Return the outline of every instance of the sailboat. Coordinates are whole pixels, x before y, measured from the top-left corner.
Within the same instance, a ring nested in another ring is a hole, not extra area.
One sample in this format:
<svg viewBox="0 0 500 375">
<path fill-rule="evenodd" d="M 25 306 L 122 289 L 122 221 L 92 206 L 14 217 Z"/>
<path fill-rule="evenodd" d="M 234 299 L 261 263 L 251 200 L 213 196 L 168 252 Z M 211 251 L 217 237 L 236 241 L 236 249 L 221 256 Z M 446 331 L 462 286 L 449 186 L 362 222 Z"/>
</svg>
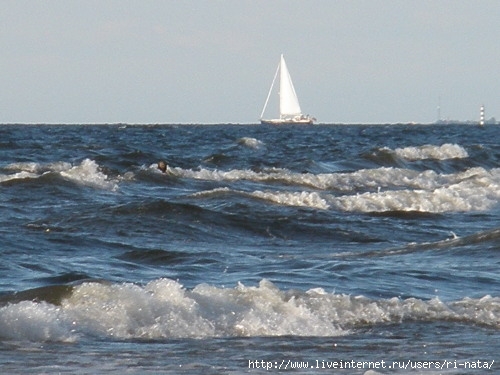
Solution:
<svg viewBox="0 0 500 375">
<path fill-rule="evenodd" d="M 283 125 L 288 124 L 311 124 L 316 120 L 308 115 L 302 114 L 297 95 L 294 88 L 283 54 L 281 54 L 280 62 L 277 69 L 263 109 L 260 118 L 261 124 Z M 280 117 L 277 119 L 263 119 L 264 114 L 276 80 L 279 71 L 280 75 L 279 101 L 280 113 Z"/>
</svg>

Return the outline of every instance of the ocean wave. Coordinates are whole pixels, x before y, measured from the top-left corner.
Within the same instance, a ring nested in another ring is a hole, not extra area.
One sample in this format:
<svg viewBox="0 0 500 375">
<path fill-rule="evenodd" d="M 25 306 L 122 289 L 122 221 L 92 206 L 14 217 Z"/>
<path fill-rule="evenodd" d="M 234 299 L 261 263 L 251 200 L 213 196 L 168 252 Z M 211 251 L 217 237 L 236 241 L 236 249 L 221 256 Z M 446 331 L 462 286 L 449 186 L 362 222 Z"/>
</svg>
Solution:
<svg viewBox="0 0 500 375">
<path fill-rule="evenodd" d="M 262 147 L 265 144 L 263 142 L 255 138 L 251 137 L 243 137 L 237 140 L 238 145 L 239 144 L 245 146 L 249 148 L 257 149 Z"/>
<path fill-rule="evenodd" d="M 250 196 L 278 204 L 290 206 L 305 207 L 315 208 L 320 209 L 326 209 L 330 208 L 330 206 L 325 199 L 321 197 L 319 193 L 313 192 L 308 192 L 304 191 L 300 192 L 273 192 L 255 191 L 249 194 Z"/>
<path fill-rule="evenodd" d="M 83 336 L 94 335 L 119 339 L 155 339 L 268 336 L 335 336 L 351 334 L 361 327 L 388 323 L 399 324 L 408 321 L 452 321 L 500 329 L 500 298 L 487 295 L 477 299 L 466 297 L 458 301 L 444 302 L 437 298 L 426 300 L 411 298 L 370 299 L 366 297 L 329 293 L 319 287 L 305 291 L 281 290 L 269 281 L 263 280 L 256 286 L 246 286 L 240 283 L 233 288 L 222 288 L 200 283 L 190 291 L 171 279 L 157 279 L 143 286 L 128 283 L 118 284 L 86 282 L 74 287 L 72 293 L 58 305 L 42 302 L 23 301 L 6 305 L 0 309 L 0 337 L 6 339 L 40 341 L 61 341 L 72 342 Z"/>
<path fill-rule="evenodd" d="M 328 209 L 330 206 L 325 199 L 321 198 L 320 194 L 316 192 L 309 192 L 305 191 L 299 192 L 259 191 L 248 192 L 240 190 L 235 190 L 225 187 L 227 188 L 217 188 L 198 192 L 191 195 L 194 197 L 203 198 L 216 197 L 228 194 L 235 194 L 265 201 L 286 206 L 307 207 L 321 209 Z"/>
<path fill-rule="evenodd" d="M 115 190 L 118 188 L 117 184 L 109 179 L 107 175 L 101 171 L 99 165 L 95 161 L 88 159 L 84 159 L 81 163 L 63 171 L 60 171 L 60 175 L 64 178 L 82 185 L 104 189 Z"/>
<path fill-rule="evenodd" d="M 35 174 L 40 174 L 46 172 L 60 172 L 71 168 L 71 164 L 67 162 L 60 161 L 58 162 L 46 163 L 24 162 L 11 163 L 4 168 L 5 170 L 17 172 L 23 171 Z"/>
<path fill-rule="evenodd" d="M 415 189 L 383 190 L 379 188 L 376 192 L 368 192 L 339 196 L 323 192 L 307 191 L 283 191 L 257 190 L 250 192 L 227 188 L 217 188 L 207 191 L 202 191 L 192 195 L 196 197 L 202 197 L 217 196 L 223 194 L 237 194 L 266 201 L 275 204 L 287 206 L 307 207 L 325 210 L 332 209 L 343 211 L 370 213 L 401 212 L 432 213 L 486 211 L 498 206 L 500 199 L 500 170 L 496 170 L 491 173 L 486 172 L 478 174 L 474 174 L 469 178 L 455 177 L 457 183 L 451 182 L 440 187 L 434 180 L 426 183 L 428 189 Z M 436 184 L 435 190 L 430 188 Z"/>
<path fill-rule="evenodd" d="M 332 207 L 345 211 L 372 212 L 418 212 L 433 213 L 456 212 L 483 211 L 490 210 L 500 203 L 500 169 L 495 169 L 489 172 L 481 168 L 472 168 L 474 169 L 453 176 L 448 183 L 430 190 L 418 189 L 391 190 L 372 192 L 366 192 L 361 194 L 338 197 L 332 197 L 329 201 Z"/>
<path fill-rule="evenodd" d="M 498 174 L 498 170 L 489 171 L 481 167 L 473 167 L 464 171 L 448 174 L 438 173 L 432 170 L 418 171 L 403 168 L 383 167 L 372 169 L 362 169 L 354 172 L 340 173 L 323 173 L 319 174 L 307 173 L 296 173 L 286 169 L 272 168 L 260 171 L 234 169 L 226 171 L 201 168 L 197 170 L 167 166 L 166 175 L 179 178 L 219 182 L 228 182 L 249 181 L 261 183 L 281 183 L 292 186 L 303 186 L 321 190 L 327 190 L 344 192 L 374 190 L 381 188 L 405 188 L 431 190 L 447 185 L 454 184 L 472 178 L 483 178 L 487 179 L 493 174 L 495 179 Z M 156 165 L 151 165 L 150 169 L 156 169 Z"/>
<path fill-rule="evenodd" d="M 58 173 L 71 168 L 71 164 L 64 162 L 45 163 L 25 162 L 10 163 L 2 169 L 10 173 L 4 174 L 0 174 L 0 183 L 7 182 L 12 182 L 36 179 L 48 173 L 54 172 Z"/>
<path fill-rule="evenodd" d="M 381 168 L 374 170 L 364 170 L 351 173 L 350 191 L 361 190 L 355 194 L 337 195 L 322 191 L 285 191 L 257 190 L 250 192 L 224 187 L 196 193 L 192 196 L 203 197 L 232 193 L 260 199 L 279 205 L 307 207 L 322 209 L 334 209 L 344 211 L 372 213 L 393 212 L 410 212 L 433 213 L 481 211 L 490 210 L 500 203 L 500 169 L 487 170 L 478 167 L 454 174 L 441 174 L 431 171 L 420 172 L 390 168 Z M 357 183 L 352 183 L 353 179 L 357 179 Z M 293 181 L 305 182 L 301 179 Z M 294 175 L 289 175 L 291 180 Z"/>
<path fill-rule="evenodd" d="M 394 248 L 390 248 L 383 250 L 375 250 L 337 253 L 332 255 L 334 258 L 367 257 L 377 257 L 396 256 L 405 254 L 418 253 L 431 250 L 431 251 L 451 249 L 457 249 L 468 246 L 480 244 L 482 248 L 487 248 L 488 243 L 497 243 L 500 239 L 500 228 L 488 229 L 490 230 L 481 231 L 462 237 L 458 236 L 453 232 L 449 232 L 449 238 L 442 240 L 432 242 L 414 243 L 408 243 L 403 246 Z"/>
<path fill-rule="evenodd" d="M 100 167 L 95 161 L 88 159 L 84 159 L 80 164 L 74 165 L 70 163 L 61 161 L 57 162 L 49 163 L 19 162 L 10 164 L 3 168 L 3 170 L 14 173 L 0 174 L 0 183 L 7 182 L 11 182 L 35 179 L 48 175 L 55 175 L 77 184 L 101 189 L 112 190 L 117 190 L 118 186 L 115 181 L 112 181 L 106 174 L 102 172 Z"/>
<path fill-rule="evenodd" d="M 39 175 L 37 174 L 25 171 L 15 173 L 6 175 L 0 175 L 0 183 L 12 182 L 19 181 L 34 179 L 39 177 Z"/>
<path fill-rule="evenodd" d="M 402 148 L 396 148 L 394 151 L 398 157 L 412 161 L 430 159 L 440 160 L 455 159 L 463 159 L 469 157 L 468 153 L 462 146 L 455 144 L 444 144 L 440 146 L 430 145 L 414 146 Z"/>
</svg>

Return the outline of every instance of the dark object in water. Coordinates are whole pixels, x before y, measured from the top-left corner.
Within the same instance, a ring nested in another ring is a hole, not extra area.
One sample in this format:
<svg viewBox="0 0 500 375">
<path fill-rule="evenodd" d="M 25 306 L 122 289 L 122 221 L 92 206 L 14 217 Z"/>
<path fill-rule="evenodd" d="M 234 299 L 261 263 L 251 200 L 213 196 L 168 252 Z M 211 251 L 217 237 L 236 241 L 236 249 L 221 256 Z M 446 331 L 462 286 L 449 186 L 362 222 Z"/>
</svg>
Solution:
<svg viewBox="0 0 500 375">
<path fill-rule="evenodd" d="M 158 169 L 159 169 L 163 172 L 161 173 L 166 173 L 167 165 L 165 161 L 161 160 L 158 163 Z"/>
<path fill-rule="evenodd" d="M 62 300 L 70 296 L 72 292 L 74 287 L 70 285 L 54 285 L 52 286 L 48 286 L 32 289 L 27 290 L 6 295 L 0 297 L 0 306 L 2 306 L 11 303 L 17 303 L 22 301 L 45 302 L 55 305 L 60 305 Z"/>
</svg>

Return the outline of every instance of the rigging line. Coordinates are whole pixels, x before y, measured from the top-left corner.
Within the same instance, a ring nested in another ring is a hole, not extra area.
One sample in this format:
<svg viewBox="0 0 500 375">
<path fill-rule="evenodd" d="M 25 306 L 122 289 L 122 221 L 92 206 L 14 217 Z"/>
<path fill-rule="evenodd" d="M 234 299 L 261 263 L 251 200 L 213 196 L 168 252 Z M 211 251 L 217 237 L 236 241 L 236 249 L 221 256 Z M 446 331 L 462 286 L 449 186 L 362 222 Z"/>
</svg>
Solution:
<svg viewBox="0 0 500 375">
<path fill-rule="evenodd" d="M 279 63 L 273 79 L 272 84 L 269 90 L 264 106 L 261 114 L 260 119 L 262 119 L 268 103 L 273 87 L 281 65 L 281 60 L 280 63 Z"/>
</svg>

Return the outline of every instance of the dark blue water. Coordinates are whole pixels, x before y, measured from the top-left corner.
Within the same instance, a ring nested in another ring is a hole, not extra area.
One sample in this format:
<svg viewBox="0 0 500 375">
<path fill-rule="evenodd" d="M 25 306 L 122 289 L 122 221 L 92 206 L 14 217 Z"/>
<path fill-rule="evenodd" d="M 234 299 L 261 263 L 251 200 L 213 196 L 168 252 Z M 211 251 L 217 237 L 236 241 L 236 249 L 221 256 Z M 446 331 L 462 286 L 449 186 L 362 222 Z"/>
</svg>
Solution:
<svg viewBox="0 0 500 375">
<path fill-rule="evenodd" d="M 1 373 L 139 373 L 330 373 L 332 361 L 373 362 L 336 370 L 344 374 L 444 374 L 498 373 L 500 342 L 500 128 L 493 126 L 337 126 L 331 125 L 274 127 L 242 125 L 187 126 L 73 125 L 0 125 L 0 363 Z M 160 159 L 169 164 L 164 174 L 156 166 Z"/>
</svg>

